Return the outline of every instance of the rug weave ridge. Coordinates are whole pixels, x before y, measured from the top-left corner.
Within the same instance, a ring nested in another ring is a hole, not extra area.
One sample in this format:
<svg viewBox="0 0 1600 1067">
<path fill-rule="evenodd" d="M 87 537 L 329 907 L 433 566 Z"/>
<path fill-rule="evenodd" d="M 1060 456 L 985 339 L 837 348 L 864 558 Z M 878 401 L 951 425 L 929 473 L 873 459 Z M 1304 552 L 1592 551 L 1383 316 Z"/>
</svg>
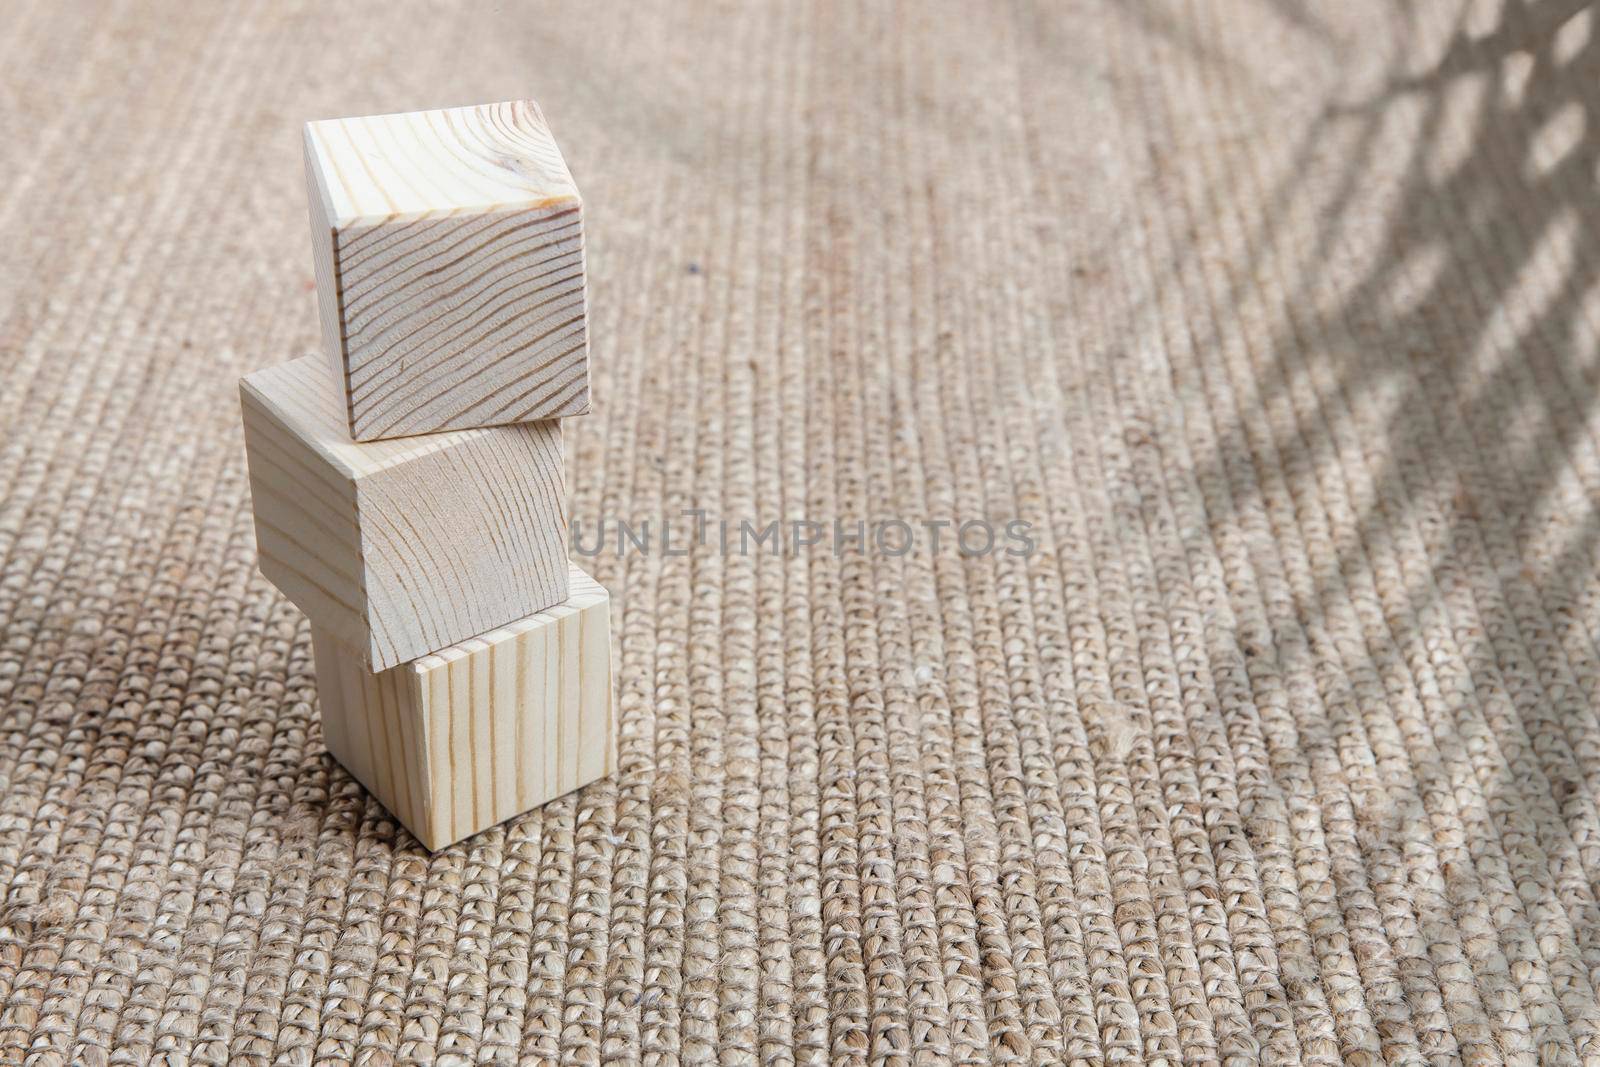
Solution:
<svg viewBox="0 0 1600 1067">
<path fill-rule="evenodd" d="M 1599 27 L 1588 3 L 1217 3 L 933 3 L 525 6 L 14 4 L 0 51 L 0 708 L 0 1063 L 620 1063 L 1560 1063 L 1600 1059 L 1600 403 Z M 257 574 L 235 384 L 242 372 L 312 352 L 319 343 L 298 151 L 302 120 L 538 97 L 587 196 L 595 410 L 567 425 L 572 516 L 585 546 L 600 523 L 742 521 L 1026 523 L 1033 552 L 910 551 L 679 551 L 605 547 L 576 561 L 612 592 L 621 764 L 616 777 L 430 857 L 323 751 L 307 622 Z"/>
</svg>

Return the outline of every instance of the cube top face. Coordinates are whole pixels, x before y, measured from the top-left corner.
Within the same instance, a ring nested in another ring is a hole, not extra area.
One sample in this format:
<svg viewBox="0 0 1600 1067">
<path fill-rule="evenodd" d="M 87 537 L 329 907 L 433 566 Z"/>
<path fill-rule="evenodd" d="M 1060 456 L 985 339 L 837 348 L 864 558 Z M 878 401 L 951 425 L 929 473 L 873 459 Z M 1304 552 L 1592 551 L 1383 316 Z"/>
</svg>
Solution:
<svg viewBox="0 0 1600 1067">
<path fill-rule="evenodd" d="M 568 596 L 565 601 L 541 612 L 521 619 L 418 659 L 406 666 L 416 674 L 425 675 L 449 664 L 488 651 L 496 646 L 514 642 L 523 634 L 550 625 L 569 614 L 609 603 L 609 594 L 599 583 L 576 566 L 569 563 Z"/>
<path fill-rule="evenodd" d="M 310 123 L 304 131 L 308 197 L 323 339 L 351 438 L 366 441 L 578 415 L 590 409 L 582 201 L 539 110 L 529 101 L 479 107 Z"/>
<path fill-rule="evenodd" d="M 467 430 L 362 443 L 351 440 L 338 401 L 337 388 L 322 361 L 310 356 L 273 366 L 252 373 L 241 379 L 241 391 L 257 406 L 270 413 L 344 478 L 354 482 L 433 453 L 459 447 L 496 432 L 489 429 Z"/>
<path fill-rule="evenodd" d="M 327 370 L 320 360 L 309 357 L 251 375 L 240 385 L 261 571 L 317 624 L 360 651 L 375 671 L 393 667 L 542 610 L 568 597 L 560 423 L 550 421 L 361 445 L 344 438 Z"/>
<path fill-rule="evenodd" d="M 539 209 L 578 205 L 579 193 L 541 110 L 533 101 L 523 100 L 457 108 L 316 121 L 306 125 L 308 154 L 325 184 L 330 223 L 336 228 L 494 210 Z"/>
</svg>

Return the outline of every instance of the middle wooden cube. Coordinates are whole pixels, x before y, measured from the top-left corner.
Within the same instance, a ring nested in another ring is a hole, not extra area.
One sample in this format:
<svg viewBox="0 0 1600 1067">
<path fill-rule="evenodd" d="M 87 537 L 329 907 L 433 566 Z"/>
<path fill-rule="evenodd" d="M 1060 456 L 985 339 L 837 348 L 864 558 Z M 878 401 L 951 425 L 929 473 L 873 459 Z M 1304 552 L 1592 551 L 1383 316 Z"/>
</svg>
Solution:
<svg viewBox="0 0 1600 1067">
<path fill-rule="evenodd" d="M 359 441 L 577 415 L 589 410 L 582 202 L 541 111 L 529 100 L 500 104 L 307 123 L 305 151 L 315 265 L 324 336 L 352 437 Z"/>
<path fill-rule="evenodd" d="M 568 598 L 565 509 L 560 422 L 552 420 L 363 444 L 352 442 L 345 431 L 341 408 L 323 360 L 307 357 L 256 372 L 241 380 L 241 402 L 261 571 L 319 627 L 361 653 L 374 671 L 394 667 L 547 608 Z"/>
</svg>

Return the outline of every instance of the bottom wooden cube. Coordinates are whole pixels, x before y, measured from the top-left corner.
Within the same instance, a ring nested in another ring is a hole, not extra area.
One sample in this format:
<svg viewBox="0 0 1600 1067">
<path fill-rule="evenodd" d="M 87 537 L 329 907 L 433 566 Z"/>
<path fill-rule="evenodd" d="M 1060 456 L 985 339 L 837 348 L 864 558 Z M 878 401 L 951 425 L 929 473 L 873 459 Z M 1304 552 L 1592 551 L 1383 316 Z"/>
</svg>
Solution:
<svg viewBox="0 0 1600 1067">
<path fill-rule="evenodd" d="M 364 667 L 361 654 L 314 626 L 313 639 L 325 742 L 330 752 L 430 850 L 441 848 L 613 772 L 616 734 L 612 702 L 608 593 L 580 569 L 571 566 L 568 601 L 447 649 L 375 674 Z"/>
</svg>

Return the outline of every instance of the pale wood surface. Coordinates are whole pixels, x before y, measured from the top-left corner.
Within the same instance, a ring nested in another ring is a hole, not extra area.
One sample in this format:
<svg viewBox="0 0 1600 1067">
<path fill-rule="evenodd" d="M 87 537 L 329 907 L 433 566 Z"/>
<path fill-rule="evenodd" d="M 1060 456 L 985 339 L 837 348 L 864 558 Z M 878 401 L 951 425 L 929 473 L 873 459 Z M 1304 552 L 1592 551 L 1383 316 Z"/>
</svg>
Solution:
<svg viewBox="0 0 1600 1067">
<path fill-rule="evenodd" d="M 560 423 L 546 421 L 370 443 L 348 440 L 327 368 L 314 356 L 251 373 L 240 388 L 261 571 L 319 626 L 363 652 L 375 670 L 387 669 L 561 602 L 567 597 L 566 530 Z"/>
<path fill-rule="evenodd" d="M 438 849 L 611 773 L 615 763 L 616 728 L 612 700 L 608 594 L 578 567 L 570 567 L 570 596 L 564 603 L 434 654 L 377 674 L 366 670 L 356 653 L 323 628 L 312 627 L 325 742 L 330 752 L 428 848 Z"/>
<path fill-rule="evenodd" d="M 304 140 L 313 247 L 324 343 L 346 401 L 346 422 L 353 437 L 365 440 L 583 414 L 589 405 L 582 200 L 541 111 L 529 100 L 482 106 L 307 123 Z"/>
</svg>

